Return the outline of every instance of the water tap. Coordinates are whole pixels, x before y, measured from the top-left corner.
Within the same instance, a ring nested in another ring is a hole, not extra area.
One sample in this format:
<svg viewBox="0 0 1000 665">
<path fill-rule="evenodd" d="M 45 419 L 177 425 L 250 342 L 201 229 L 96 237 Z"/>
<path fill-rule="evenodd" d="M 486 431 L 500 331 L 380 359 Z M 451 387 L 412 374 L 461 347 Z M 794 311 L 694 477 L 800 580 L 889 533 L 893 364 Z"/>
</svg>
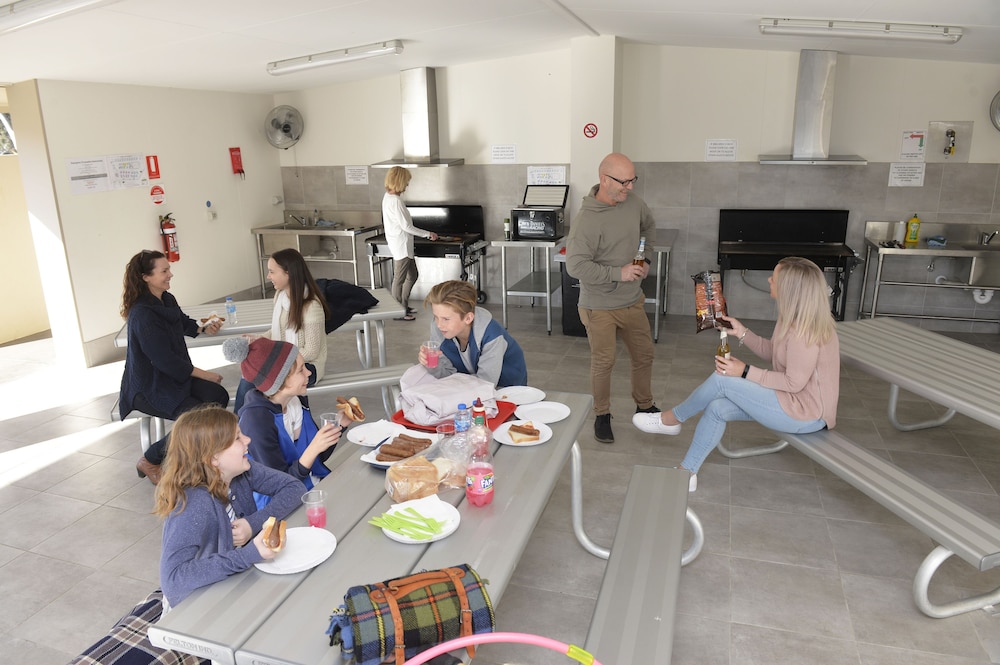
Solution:
<svg viewBox="0 0 1000 665">
<path fill-rule="evenodd" d="M 308 221 L 307 221 L 302 218 L 295 215 L 290 214 L 289 217 L 293 220 L 297 222 L 301 225 L 305 227 L 309 225 Z"/>
<path fill-rule="evenodd" d="M 1000 233 L 1000 228 L 990 233 L 985 232 L 981 232 L 980 237 L 980 245 L 989 245 L 994 238 Z"/>
</svg>

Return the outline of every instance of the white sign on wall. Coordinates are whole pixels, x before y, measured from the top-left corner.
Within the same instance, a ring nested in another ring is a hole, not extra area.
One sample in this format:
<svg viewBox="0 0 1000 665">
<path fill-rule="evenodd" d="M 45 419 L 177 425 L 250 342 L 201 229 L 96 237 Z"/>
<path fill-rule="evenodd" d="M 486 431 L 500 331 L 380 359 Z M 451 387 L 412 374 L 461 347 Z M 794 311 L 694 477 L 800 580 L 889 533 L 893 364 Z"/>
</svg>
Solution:
<svg viewBox="0 0 1000 665">
<path fill-rule="evenodd" d="M 345 166 L 345 180 L 347 185 L 369 185 L 368 167 L 366 166 Z"/>
<path fill-rule="evenodd" d="M 527 185 L 566 185 L 566 170 L 565 166 L 527 166 Z"/>
<path fill-rule="evenodd" d="M 728 161 L 736 161 L 737 147 L 737 140 L 733 139 L 710 139 L 705 141 L 705 161 L 711 162 Z"/>
<path fill-rule="evenodd" d="M 906 162 L 923 162 L 925 153 L 927 135 L 925 130 L 907 130 L 902 133 L 899 161 Z"/>
<path fill-rule="evenodd" d="M 925 163 L 891 163 L 890 168 L 888 184 L 889 187 L 922 187 L 924 183 Z"/>
<path fill-rule="evenodd" d="M 71 191 L 74 195 L 94 192 L 109 191 L 110 187 L 109 171 L 106 158 L 102 157 L 76 158 L 67 160 L 67 171 L 71 187 Z"/>
<path fill-rule="evenodd" d="M 500 145 L 491 145 L 491 163 L 498 164 L 512 164 L 516 163 L 516 144 L 502 144 Z"/>
</svg>

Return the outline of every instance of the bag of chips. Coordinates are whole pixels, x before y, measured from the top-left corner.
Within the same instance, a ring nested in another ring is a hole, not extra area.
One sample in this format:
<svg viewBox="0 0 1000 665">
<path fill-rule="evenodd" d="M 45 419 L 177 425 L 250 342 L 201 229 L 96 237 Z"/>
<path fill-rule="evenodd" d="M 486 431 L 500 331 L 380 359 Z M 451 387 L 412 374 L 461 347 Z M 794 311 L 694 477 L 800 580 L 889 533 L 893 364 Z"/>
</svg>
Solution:
<svg viewBox="0 0 1000 665">
<path fill-rule="evenodd" d="M 731 328 L 730 324 L 719 318 L 720 315 L 728 316 L 725 299 L 722 286 L 721 275 L 718 271 L 704 271 L 691 276 L 695 283 L 695 297 L 697 333 L 707 329 L 726 328 Z"/>
</svg>

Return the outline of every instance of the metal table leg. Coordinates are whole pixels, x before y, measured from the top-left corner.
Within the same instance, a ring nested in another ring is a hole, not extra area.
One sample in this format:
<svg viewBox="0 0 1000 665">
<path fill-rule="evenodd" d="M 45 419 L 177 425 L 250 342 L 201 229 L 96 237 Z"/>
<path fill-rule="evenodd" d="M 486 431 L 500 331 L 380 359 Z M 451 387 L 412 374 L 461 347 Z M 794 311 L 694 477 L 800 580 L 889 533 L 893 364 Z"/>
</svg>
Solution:
<svg viewBox="0 0 1000 665">
<path fill-rule="evenodd" d="M 506 246 L 502 245 L 500 246 L 501 256 L 501 278 L 502 300 L 502 311 L 503 325 L 506 330 L 508 324 L 508 310 L 507 293 L 508 289 L 506 255 Z"/>
</svg>

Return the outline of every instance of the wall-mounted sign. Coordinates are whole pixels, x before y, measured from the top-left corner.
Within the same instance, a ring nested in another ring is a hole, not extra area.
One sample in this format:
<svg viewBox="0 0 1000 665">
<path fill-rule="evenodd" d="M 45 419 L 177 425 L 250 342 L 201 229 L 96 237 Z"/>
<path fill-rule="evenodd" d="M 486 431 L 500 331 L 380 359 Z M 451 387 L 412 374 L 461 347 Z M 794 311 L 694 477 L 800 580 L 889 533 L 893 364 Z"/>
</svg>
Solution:
<svg viewBox="0 0 1000 665">
<path fill-rule="evenodd" d="M 150 197 L 152 201 L 155 205 L 160 205 L 164 203 L 165 197 L 164 189 L 160 185 L 155 185 L 150 188 Z"/>
<path fill-rule="evenodd" d="M 586 138 L 594 138 L 598 133 L 598 126 L 594 123 L 586 123 L 583 128 L 583 133 Z"/>
</svg>

